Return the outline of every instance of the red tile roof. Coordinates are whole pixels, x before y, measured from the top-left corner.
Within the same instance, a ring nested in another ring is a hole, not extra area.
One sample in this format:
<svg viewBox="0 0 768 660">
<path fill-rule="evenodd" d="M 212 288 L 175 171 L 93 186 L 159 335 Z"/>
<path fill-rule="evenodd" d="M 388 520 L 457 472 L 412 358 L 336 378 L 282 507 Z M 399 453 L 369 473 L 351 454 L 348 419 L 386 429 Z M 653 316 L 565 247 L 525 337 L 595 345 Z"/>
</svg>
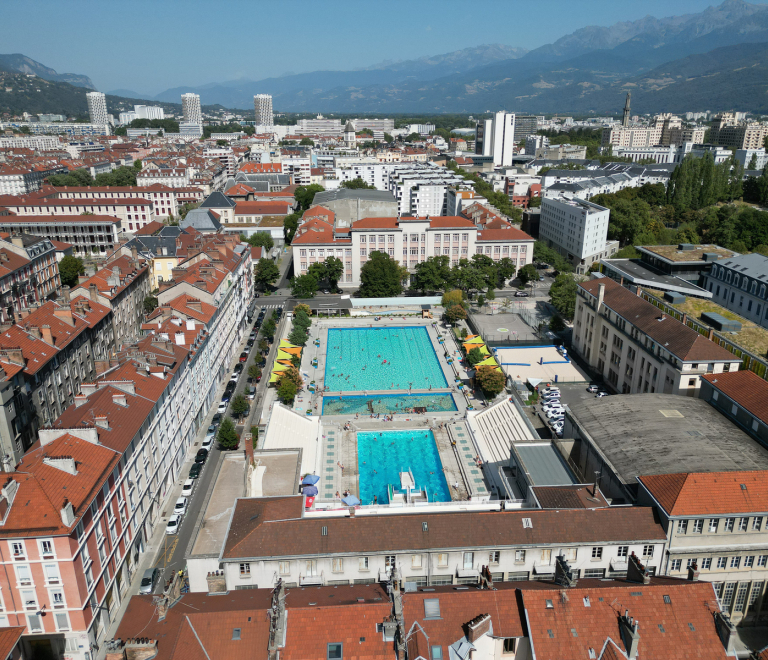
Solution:
<svg viewBox="0 0 768 660">
<path fill-rule="evenodd" d="M 335 232 L 332 225 L 318 218 L 314 218 L 302 224 L 299 228 L 291 243 L 293 245 L 325 245 L 336 244 L 351 245 L 351 239 L 348 237 L 341 238 L 335 234 L 339 233 L 348 233 L 339 231 Z"/>
<path fill-rule="evenodd" d="M 510 226 L 509 228 L 501 228 L 497 229 L 487 228 L 478 232 L 476 242 L 491 241 L 535 241 L 533 237 L 518 229 Z"/>
<path fill-rule="evenodd" d="M 706 374 L 702 377 L 716 389 L 763 422 L 768 424 L 768 382 L 758 376 L 753 371 L 746 371 L 729 372 L 717 374 Z"/>
<path fill-rule="evenodd" d="M 617 314 L 651 338 L 662 348 L 684 361 L 703 362 L 709 361 L 736 362 L 741 361 L 736 356 L 677 320 L 664 314 L 656 307 L 609 278 L 600 278 L 579 283 L 578 286 L 596 299 L 598 295 L 600 285 L 605 285 L 604 304 Z"/>
<path fill-rule="evenodd" d="M 120 219 L 113 216 L 96 214 L 92 215 L 57 215 L 53 214 L 47 215 L 31 215 L 22 215 L 0 216 L 0 223 L 7 224 L 16 224 L 69 223 L 102 224 L 108 223 L 113 224 L 121 223 Z"/>
<path fill-rule="evenodd" d="M 473 222 L 465 218 L 458 216 L 436 216 L 434 217 L 430 217 L 430 228 L 434 229 L 437 228 L 461 228 L 474 229 L 476 228 Z"/>
<path fill-rule="evenodd" d="M 25 629 L 25 626 L 17 626 L 13 627 L 6 627 L 0 628 L 0 657 L 7 658 L 10 656 Z"/>
<path fill-rule="evenodd" d="M 737 471 L 733 472 L 687 473 L 637 476 L 639 480 L 667 513 L 674 516 L 682 516 L 742 514 L 768 511 L 768 471 Z"/>
<path fill-rule="evenodd" d="M 143 235 L 150 236 L 155 234 L 162 230 L 165 225 L 163 223 L 156 221 L 151 221 L 145 225 L 134 232 L 137 235 Z"/>
<path fill-rule="evenodd" d="M 352 223 L 352 229 L 394 229 L 398 228 L 398 217 L 369 217 L 358 220 Z"/>
<path fill-rule="evenodd" d="M 240 201 L 236 203 L 234 211 L 235 215 L 286 215 L 292 212 L 293 205 L 293 201 Z"/>
<path fill-rule="evenodd" d="M 282 163 L 254 163 L 248 162 L 241 166 L 238 171 L 248 173 L 282 173 Z"/>
</svg>

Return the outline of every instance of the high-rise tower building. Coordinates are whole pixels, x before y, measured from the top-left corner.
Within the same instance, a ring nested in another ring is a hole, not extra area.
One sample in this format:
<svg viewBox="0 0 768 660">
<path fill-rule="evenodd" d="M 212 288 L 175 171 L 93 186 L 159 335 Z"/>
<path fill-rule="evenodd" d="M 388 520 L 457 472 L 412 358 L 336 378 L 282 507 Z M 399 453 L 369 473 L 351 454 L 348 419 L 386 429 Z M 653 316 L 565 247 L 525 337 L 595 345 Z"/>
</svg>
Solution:
<svg viewBox="0 0 768 660">
<path fill-rule="evenodd" d="M 630 108 L 631 92 L 628 92 L 627 95 L 623 112 L 622 126 L 628 127 L 630 122 Z"/>
<path fill-rule="evenodd" d="M 104 93 L 94 91 L 86 94 L 91 124 L 106 125 L 109 123 L 106 101 Z"/>
<path fill-rule="evenodd" d="M 192 93 L 181 94 L 182 103 L 183 119 L 184 123 L 202 125 L 202 116 L 200 100 L 200 96 Z"/>
<path fill-rule="evenodd" d="M 271 126 L 274 124 L 273 115 L 272 96 L 267 94 L 258 94 L 254 96 L 255 123 L 256 125 Z"/>
</svg>

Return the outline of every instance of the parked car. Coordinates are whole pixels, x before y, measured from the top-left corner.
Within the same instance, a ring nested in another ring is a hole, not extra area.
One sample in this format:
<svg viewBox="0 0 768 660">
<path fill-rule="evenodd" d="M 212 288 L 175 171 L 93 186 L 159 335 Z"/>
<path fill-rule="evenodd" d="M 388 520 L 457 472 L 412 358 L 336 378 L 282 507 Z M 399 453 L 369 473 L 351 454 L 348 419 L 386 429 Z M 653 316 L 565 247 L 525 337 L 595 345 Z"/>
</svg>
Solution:
<svg viewBox="0 0 768 660">
<path fill-rule="evenodd" d="M 226 386 L 225 391 L 226 394 L 231 394 L 236 388 L 236 382 L 232 381 L 229 381 Z"/>
<path fill-rule="evenodd" d="M 222 400 L 219 404 L 217 408 L 217 412 L 218 414 L 222 414 L 227 411 L 226 410 L 227 406 L 227 402 L 226 402 Z"/>
<path fill-rule="evenodd" d="M 230 391 L 225 391 L 220 402 L 226 405 L 230 401 L 231 395 Z"/>
<path fill-rule="evenodd" d="M 208 454 L 208 449 L 201 449 L 197 453 L 195 459 L 195 463 L 202 464 L 207 460 Z"/>
<path fill-rule="evenodd" d="M 160 574 L 159 568 L 150 568 L 145 570 L 140 585 L 139 594 L 151 594 L 158 579 Z"/>
<path fill-rule="evenodd" d="M 609 396 L 608 392 L 604 391 L 598 391 L 595 396 L 596 398 L 600 398 L 604 397 Z"/>
<path fill-rule="evenodd" d="M 242 363 L 246 362 L 248 357 L 248 352 L 245 352 L 245 351 L 241 353 L 239 357 L 239 362 Z"/>
<path fill-rule="evenodd" d="M 598 385 L 594 384 L 590 384 L 587 388 L 587 392 L 592 393 L 596 393 L 600 390 L 599 389 Z"/>
<path fill-rule="evenodd" d="M 516 296 L 514 297 L 529 297 L 529 293 L 525 291 L 516 291 L 514 295 Z"/>
<path fill-rule="evenodd" d="M 559 394 L 561 390 L 557 387 L 548 387 L 541 390 L 540 394 L 543 396 L 547 396 L 553 393 Z"/>
<path fill-rule="evenodd" d="M 175 504 L 174 509 L 174 514 L 182 516 L 186 513 L 188 500 L 184 496 L 178 498 Z"/>
<path fill-rule="evenodd" d="M 203 443 L 210 439 L 215 437 L 216 432 L 216 428 L 213 424 L 208 427 Z"/>
<path fill-rule="evenodd" d="M 244 367 L 242 363 L 238 362 L 235 366 L 233 371 L 233 375 L 238 375 L 242 372 Z"/>
<path fill-rule="evenodd" d="M 221 422 L 222 416 L 221 412 L 217 412 L 213 417 L 212 419 L 211 426 L 218 428 Z"/>
<path fill-rule="evenodd" d="M 246 346 L 249 348 L 251 348 L 255 342 L 255 340 L 250 338 L 246 341 Z"/>
<path fill-rule="evenodd" d="M 250 400 L 255 400 L 256 390 L 255 386 L 249 386 L 247 394 L 247 398 Z"/>
<path fill-rule="evenodd" d="M 249 334 L 249 339 L 254 340 L 255 340 L 257 336 L 257 332 L 253 331 Z"/>
<path fill-rule="evenodd" d="M 174 514 L 169 518 L 167 525 L 165 534 L 169 535 L 177 533 L 180 525 L 181 520 L 181 516 Z"/>
<path fill-rule="evenodd" d="M 213 445 L 215 438 L 215 436 L 209 436 L 211 437 L 206 437 L 202 443 L 201 444 L 201 448 L 210 451 Z"/>
<path fill-rule="evenodd" d="M 198 478 L 202 469 L 202 464 L 194 463 L 191 467 L 188 474 L 189 479 L 193 480 Z"/>
<path fill-rule="evenodd" d="M 191 496 L 193 490 L 194 484 L 194 479 L 187 479 L 183 485 L 182 490 L 182 496 L 187 497 Z"/>
</svg>

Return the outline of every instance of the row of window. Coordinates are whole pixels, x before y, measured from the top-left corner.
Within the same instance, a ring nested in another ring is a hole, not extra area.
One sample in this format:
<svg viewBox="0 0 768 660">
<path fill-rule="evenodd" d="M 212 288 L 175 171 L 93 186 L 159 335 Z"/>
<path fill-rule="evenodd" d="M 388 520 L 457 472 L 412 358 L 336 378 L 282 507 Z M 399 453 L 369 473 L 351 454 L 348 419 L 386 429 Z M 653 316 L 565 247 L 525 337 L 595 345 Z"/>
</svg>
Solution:
<svg viewBox="0 0 768 660">
<path fill-rule="evenodd" d="M 751 555 L 747 556 L 722 556 L 716 558 L 715 566 L 717 570 L 763 567 L 768 566 L 768 555 Z M 713 557 L 705 557 L 699 563 L 698 558 L 688 558 L 686 561 L 686 569 L 691 568 L 694 564 L 701 570 L 713 570 Z M 682 563 L 683 559 L 673 559 L 671 563 L 671 572 L 677 572 L 682 570 Z"/>
<path fill-rule="evenodd" d="M 768 530 L 768 518 L 762 517 L 752 517 L 750 525 L 750 517 L 730 517 L 726 518 L 712 518 L 708 520 L 707 529 L 707 533 L 718 533 L 719 531 L 727 533 L 740 532 L 756 532 Z M 698 534 L 703 533 L 706 519 L 683 519 L 677 521 L 677 534 L 687 534 L 689 533 Z"/>
</svg>

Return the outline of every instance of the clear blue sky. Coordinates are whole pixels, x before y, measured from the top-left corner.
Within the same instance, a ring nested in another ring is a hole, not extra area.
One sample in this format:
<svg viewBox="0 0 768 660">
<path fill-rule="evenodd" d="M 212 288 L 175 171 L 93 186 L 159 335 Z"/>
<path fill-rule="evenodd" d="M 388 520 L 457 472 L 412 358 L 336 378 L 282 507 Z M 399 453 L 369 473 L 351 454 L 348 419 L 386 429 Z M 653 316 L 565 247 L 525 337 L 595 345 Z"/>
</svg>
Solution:
<svg viewBox="0 0 768 660">
<path fill-rule="evenodd" d="M 720 0 L 529 0 L 206 0 L 68 0 L 27 0 L 23 2 L 6 0 L 2 8 L 3 35 L 1 48 L 4 53 L 22 53 L 58 71 L 89 75 L 101 91 L 123 88 L 153 95 L 171 87 L 245 78 L 250 80 L 314 70 L 362 68 L 386 60 L 406 60 L 484 44 L 499 43 L 533 49 L 587 25 L 608 25 L 649 15 L 659 17 L 697 12 Z"/>
</svg>

